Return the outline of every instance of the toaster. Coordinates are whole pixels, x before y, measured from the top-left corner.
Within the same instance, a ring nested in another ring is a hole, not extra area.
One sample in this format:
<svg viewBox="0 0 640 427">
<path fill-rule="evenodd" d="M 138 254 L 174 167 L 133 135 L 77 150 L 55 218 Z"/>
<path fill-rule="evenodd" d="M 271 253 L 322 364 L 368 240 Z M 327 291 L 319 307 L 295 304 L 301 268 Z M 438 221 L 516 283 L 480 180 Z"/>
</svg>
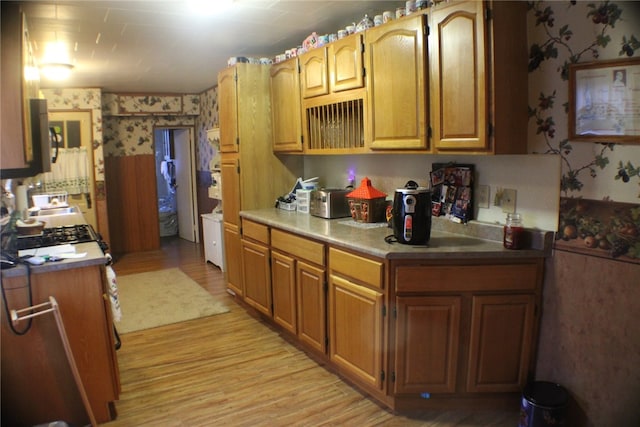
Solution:
<svg viewBox="0 0 640 427">
<path fill-rule="evenodd" d="M 346 196 L 351 190 L 345 189 L 319 189 L 311 191 L 309 203 L 309 213 L 314 216 L 328 219 L 346 217 L 351 217 Z"/>
</svg>

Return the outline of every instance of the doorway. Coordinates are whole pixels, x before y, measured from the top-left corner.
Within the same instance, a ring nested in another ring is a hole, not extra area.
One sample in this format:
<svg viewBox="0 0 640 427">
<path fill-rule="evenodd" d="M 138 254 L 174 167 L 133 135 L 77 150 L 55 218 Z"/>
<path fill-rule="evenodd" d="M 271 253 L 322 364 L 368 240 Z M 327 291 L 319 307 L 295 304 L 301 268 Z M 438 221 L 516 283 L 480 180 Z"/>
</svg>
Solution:
<svg viewBox="0 0 640 427">
<path fill-rule="evenodd" d="M 180 238 L 193 242 L 199 242 L 199 227 L 197 219 L 197 203 L 195 179 L 195 141 L 193 128 L 188 127 L 180 128 L 159 128 L 154 128 L 154 149 L 156 161 L 156 178 L 158 198 L 159 222 L 160 236 L 164 237 L 178 234 Z"/>
<path fill-rule="evenodd" d="M 60 146 L 61 149 L 73 149 L 84 150 L 84 154 L 81 158 L 86 158 L 86 166 L 88 182 L 86 190 L 74 194 L 74 191 L 69 191 L 68 198 L 68 203 L 79 207 L 86 222 L 92 225 L 95 230 L 98 230 L 97 223 L 97 216 L 95 206 L 95 184 L 93 150 L 92 119 L 92 115 L 91 111 L 50 111 L 48 115 L 50 127 L 59 127 L 62 139 Z"/>
</svg>

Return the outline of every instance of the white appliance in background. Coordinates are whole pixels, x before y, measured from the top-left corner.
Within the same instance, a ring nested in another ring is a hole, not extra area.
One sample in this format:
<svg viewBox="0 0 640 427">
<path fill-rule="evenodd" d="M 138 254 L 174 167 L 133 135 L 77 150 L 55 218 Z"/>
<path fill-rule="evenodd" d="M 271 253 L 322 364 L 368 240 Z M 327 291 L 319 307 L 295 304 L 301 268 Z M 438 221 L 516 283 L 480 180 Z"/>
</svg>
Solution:
<svg viewBox="0 0 640 427">
<path fill-rule="evenodd" d="M 222 214 L 218 213 L 210 213 L 208 214 L 202 214 L 204 247 L 205 255 L 205 260 L 219 267 L 222 272 L 224 272 L 224 254 L 223 231 L 223 227 Z"/>
</svg>

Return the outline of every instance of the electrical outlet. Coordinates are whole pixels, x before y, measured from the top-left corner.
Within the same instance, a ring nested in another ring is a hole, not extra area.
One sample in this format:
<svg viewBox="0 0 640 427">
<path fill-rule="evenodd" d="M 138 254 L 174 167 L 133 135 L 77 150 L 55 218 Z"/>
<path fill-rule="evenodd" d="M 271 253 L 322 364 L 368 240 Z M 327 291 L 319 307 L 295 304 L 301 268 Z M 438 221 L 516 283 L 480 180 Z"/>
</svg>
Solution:
<svg viewBox="0 0 640 427">
<path fill-rule="evenodd" d="M 516 209 L 516 199 L 517 191 L 514 189 L 504 189 L 501 200 L 501 205 L 503 212 L 510 213 L 515 213 Z"/>
<path fill-rule="evenodd" d="M 490 195 L 490 189 L 488 185 L 479 185 L 478 187 L 477 198 L 477 204 L 478 208 L 483 208 L 488 209 L 489 207 Z"/>
</svg>

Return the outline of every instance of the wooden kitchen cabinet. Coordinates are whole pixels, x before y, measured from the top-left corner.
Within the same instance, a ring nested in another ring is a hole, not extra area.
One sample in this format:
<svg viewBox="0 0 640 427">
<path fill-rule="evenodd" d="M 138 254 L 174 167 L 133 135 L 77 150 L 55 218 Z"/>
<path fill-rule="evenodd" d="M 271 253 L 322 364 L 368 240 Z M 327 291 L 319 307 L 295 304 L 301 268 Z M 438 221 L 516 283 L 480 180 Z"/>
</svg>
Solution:
<svg viewBox="0 0 640 427">
<path fill-rule="evenodd" d="M 270 317 L 272 314 L 272 302 L 269 235 L 269 231 L 267 226 L 249 221 L 245 221 L 243 228 L 243 237 L 241 242 L 242 252 L 243 277 L 244 289 L 244 301 L 260 312 Z"/>
<path fill-rule="evenodd" d="M 327 47 L 321 47 L 309 51 L 299 56 L 301 92 L 302 98 L 308 98 L 329 94 L 329 87 L 327 61 Z"/>
<path fill-rule="evenodd" d="M 28 300 L 29 291 L 26 287 L 27 276 L 3 277 L 1 282 L 6 294 L 1 303 L 9 309 L 17 310 L 48 302 L 51 295 L 57 301 L 70 346 L 91 407 L 97 422 L 105 423 L 116 417 L 114 402 L 118 400 L 120 389 L 119 372 L 115 347 L 115 340 L 105 267 L 101 264 L 85 267 L 30 274 L 30 287 L 32 301 Z M 87 425 L 89 420 L 67 361 L 53 313 L 43 314 L 31 320 L 29 329 L 22 335 L 15 335 L 10 328 L 2 307 L 2 404 L 2 425 L 37 425 L 57 420 L 64 420 L 74 425 Z M 15 327 L 19 331 L 25 330 L 29 322 L 24 320 Z"/>
<path fill-rule="evenodd" d="M 526 383 L 532 355 L 536 302 L 534 294 L 515 294 L 511 295 L 476 295 L 472 296 L 470 349 L 468 360 L 467 392 L 519 392 Z"/>
<path fill-rule="evenodd" d="M 276 323 L 293 335 L 297 334 L 296 280 L 296 259 L 273 249 L 271 255 L 272 259 L 271 278 L 273 305 L 273 318 Z"/>
<path fill-rule="evenodd" d="M 380 262 L 334 248 L 329 249 L 329 336 L 330 340 L 329 351 L 330 360 L 339 368 L 341 373 L 375 391 L 382 391 L 385 381 L 384 359 L 383 312 L 385 310 L 383 286 L 384 281 L 383 277 L 384 265 Z"/>
<path fill-rule="evenodd" d="M 364 86 L 363 37 L 360 32 L 332 42 L 328 46 L 329 88 L 331 92 L 336 92 L 353 89 L 361 88 Z"/>
<path fill-rule="evenodd" d="M 429 125 L 427 67 L 426 15 L 417 14 L 389 22 L 383 25 L 368 29 L 365 33 L 365 62 L 368 103 L 367 112 L 370 139 L 368 147 L 374 150 L 429 150 L 426 130 Z"/>
<path fill-rule="evenodd" d="M 220 131 L 220 149 L 221 153 L 234 152 L 238 152 L 238 144 L 239 140 L 238 136 L 237 83 L 237 68 L 228 68 L 221 71 L 218 75 L 218 92 Z"/>
<path fill-rule="evenodd" d="M 465 1 L 431 7 L 429 45 L 433 144 L 435 152 L 448 153 L 522 154 L 527 153 L 526 138 L 528 114 L 527 95 L 527 78 L 526 3 L 510 1 L 481 2 L 477 1 Z"/>
<path fill-rule="evenodd" d="M 224 183 L 222 190 L 223 219 L 225 232 L 225 256 L 226 278 L 229 289 L 237 294 L 245 288 L 242 279 L 242 262 L 240 237 L 243 231 L 239 211 L 272 207 L 279 196 L 287 193 L 297 178 L 303 174 L 303 159 L 298 156 L 279 157 L 274 154 L 272 145 L 271 107 L 269 66 L 256 64 L 240 63 L 223 70 L 218 74 L 218 85 L 221 151 L 221 178 Z"/>
<path fill-rule="evenodd" d="M 396 302 L 397 317 L 396 324 L 396 378 L 393 391 L 397 394 L 410 393 L 453 393 L 456 389 L 462 298 L 458 296 L 412 296 L 410 297 L 397 297 Z"/>
<path fill-rule="evenodd" d="M 298 57 L 272 65 L 270 71 L 270 80 L 273 138 L 273 152 L 299 152 L 303 151 L 302 140 L 302 117 L 300 97 L 300 80 L 298 62 Z"/>
<path fill-rule="evenodd" d="M 392 275 L 395 279 L 396 332 L 394 373 L 396 380 L 394 391 L 396 398 L 411 397 L 417 398 L 422 393 L 453 398 L 477 396 L 484 393 L 518 393 L 532 376 L 538 318 L 535 310 L 540 301 L 543 264 L 541 259 L 512 262 L 496 261 L 465 263 L 414 264 L 407 262 L 392 267 Z"/>
<path fill-rule="evenodd" d="M 290 332 L 296 335 L 301 342 L 322 354 L 326 354 L 326 332 L 325 249 L 324 244 L 274 228 L 271 232 L 272 264 L 272 286 L 274 298 L 274 320 Z"/>
</svg>

